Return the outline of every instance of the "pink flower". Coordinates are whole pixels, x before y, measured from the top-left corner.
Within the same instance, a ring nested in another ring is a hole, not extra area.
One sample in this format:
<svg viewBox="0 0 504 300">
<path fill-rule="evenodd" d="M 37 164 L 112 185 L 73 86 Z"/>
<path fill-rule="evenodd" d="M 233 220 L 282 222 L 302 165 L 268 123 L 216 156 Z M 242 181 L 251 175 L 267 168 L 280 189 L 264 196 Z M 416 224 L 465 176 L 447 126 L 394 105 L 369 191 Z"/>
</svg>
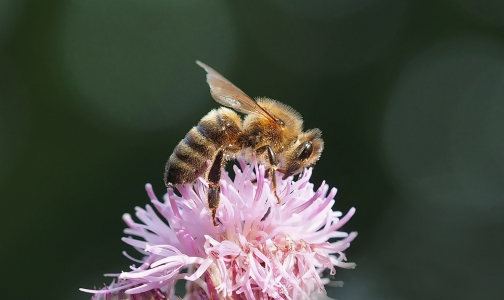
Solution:
<svg viewBox="0 0 504 300">
<path fill-rule="evenodd" d="M 171 299 L 175 299 L 174 285 L 180 279 L 187 280 L 187 293 L 184 299 L 311 299 L 325 295 L 324 285 L 330 283 L 329 279 L 321 277 L 323 270 L 329 270 L 332 276 L 336 273 L 335 267 L 354 268 L 356 264 L 347 262 L 343 253 L 357 234 L 338 231 L 351 217 L 355 211 L 353 207 L 343 218 L 341 212 L 332 211 L 336 190 L 323 183 L 315 192 L 309 180 L 313 169 L 307 169 L 296 182 L 292 177 L 285 180 L 278 178 L 279 195 L 282 201 L 280 206 L 270 189 L 269 180 L 265 178 L 264 165 L 252 167 L 240 161 L 241 169 L 234 165 L 235 177 L 233 181 L 225 172 L 221 181 L 221 202 L 217 214 L 220 226 L 214 227 L 207 205 L 206 182 L 201 177 L 195 185 L 178 186 L 179 197 L 170 188 L 161 202 L 157 199 L 150 184 L 145 185 L 147 192 L 156 210 L 164 219 L 158 217 L 153 207 L 147 204 L 145 209 L 136 207 L 136 216 L 142 223 L 136 223 L 128 213 L 122 216 L 129 228 L 125 229 L 125 233 L 138 238 L 127 237 L 122 239 L 145 256 L 140 261 L 124 253 L 140 267 L 131 266 L 131 271 L 118 274 L 107 274 L 118 278 L 118 283 L 101 290 L 80 290 L 94 294 L 97 300 L 101 299 L 99 295 L 105 296 L 120 293 L 133 294 L 162 291 Z M 335 238 L 340 240 L 328 242 Z"/>
</svg>

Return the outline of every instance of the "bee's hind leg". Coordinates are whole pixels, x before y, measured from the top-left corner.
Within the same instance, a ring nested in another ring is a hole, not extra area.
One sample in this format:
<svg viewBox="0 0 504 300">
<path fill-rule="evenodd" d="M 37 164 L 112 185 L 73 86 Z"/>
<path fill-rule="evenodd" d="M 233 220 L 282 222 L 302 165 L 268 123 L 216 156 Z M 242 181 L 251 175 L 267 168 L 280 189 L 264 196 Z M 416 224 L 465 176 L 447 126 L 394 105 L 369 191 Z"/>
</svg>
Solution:
<svg viewBox="0 0 504 300">
<path fill-rule="evenodd" d="M 224 162 L 223 157 L 225 151 L 221 149 L 216 156 L 212 164 L 207 176 L 207 181 L 209 185 L 207 193 L 208 197 L 208 206 L 211 213 L 212 218 L 214 226 L 218 226 L 216 219 L 216 212 L 219 206 L 220 200 L 220 185 L 219 181 L 221 177 L 221 170 Z"/>
<path fill-rule="evenodd" d="M 220 188 L 221 170 L 225 167 L 226 163 L 229 159 L 228 155 L 233 155 L 242 150 L 239 147 L 227 146 L 220 149 L 217 154 L 213 162 L 210 163 L 210 168 L 206 178 L 209 185 L 207 193 L 208 197 L 208 206 L 211 213 L 214 226 L 218 226 L 216 215 L 217 210 L 219 206 L 220 200 Z"/>
</svg>

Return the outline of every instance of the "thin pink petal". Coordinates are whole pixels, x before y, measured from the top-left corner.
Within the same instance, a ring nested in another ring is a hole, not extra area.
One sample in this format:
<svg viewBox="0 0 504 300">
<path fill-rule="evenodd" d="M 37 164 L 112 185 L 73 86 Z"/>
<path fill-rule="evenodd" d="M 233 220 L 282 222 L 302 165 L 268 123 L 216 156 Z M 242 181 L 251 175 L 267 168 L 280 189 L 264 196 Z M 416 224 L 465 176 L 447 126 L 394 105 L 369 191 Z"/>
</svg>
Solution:
<svg viewBox="0 0 504 300">
<path fill-rule="evenodd" d="M 198 278 L 200 278 L 213 262 L 210 258 L 207 258 L 194 273 L 190 276 L 186 276 L 184 279 L 191 281 L 193 281 L 197 279 Z"/>
</svg>

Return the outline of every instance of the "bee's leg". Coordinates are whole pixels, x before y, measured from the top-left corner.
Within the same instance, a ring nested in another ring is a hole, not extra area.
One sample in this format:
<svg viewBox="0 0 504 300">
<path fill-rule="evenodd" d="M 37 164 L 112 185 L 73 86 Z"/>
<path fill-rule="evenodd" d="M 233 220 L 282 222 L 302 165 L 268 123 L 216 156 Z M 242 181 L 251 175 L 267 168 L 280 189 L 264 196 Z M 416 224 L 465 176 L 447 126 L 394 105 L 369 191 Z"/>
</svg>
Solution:
<svg viewBox="0 0 504 300">
<path fill-rule="evenodd" d="M 219 181 L 221 177 L 221 169 L 223 165 L 224 159 L 223 161 L 224 150 L 221 149 L 216 156 L 215 160 L 214 160 L 209 172 L 208 171 L 207 179 L 209 186 L 207 194 L 208 196 L 208 205 L 211 212 L 213 222 L 215 227 L 219 225 L 216 221 L 216 210 L 218 209 L 220 201 L 220 186 Z"/>
<path fill-rule="evenodd" d="M 276 171 L 278 168 L 278 161 L 275 153 L 272 148 L 268 145 L 260 148 L 255 151 L 260 154 L 261 153 L 265 151 L 267 151 L 270 165 L 271 166 L 268 170 L 267 176 L 271 176 L 271 187 L 278 202 L 278 204 L 281 204 L 281 201 L 277 193 L 277 178 Z"/>
</svg>

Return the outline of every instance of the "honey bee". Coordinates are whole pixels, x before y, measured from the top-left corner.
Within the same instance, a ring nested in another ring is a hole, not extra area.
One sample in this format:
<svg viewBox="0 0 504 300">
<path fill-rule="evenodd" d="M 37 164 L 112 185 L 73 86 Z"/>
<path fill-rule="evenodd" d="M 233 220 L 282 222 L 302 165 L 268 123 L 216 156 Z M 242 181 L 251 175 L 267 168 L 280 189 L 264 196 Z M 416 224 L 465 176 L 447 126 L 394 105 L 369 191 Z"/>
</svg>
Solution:
<svg viewBox="0 0 504 300">
<path fill-rule="evenodd" d="M 198 61 L 196 63 L 206 71 L 211 96 L 224 107 L 212 110 L 200 120 L 177 145 L 166 164 L 164 180 L 167 187 L 173 187 L 180 184 L 193 184 L 199 176 L 204 176 L 208 183 L 208 205 L 214 225 L 218 226 L 216 215 L 220 200 L 220 184 L 221 171 L 225 166 L 226 162 L 239 156 L 244 158 L 248 163 L 252 163 L 255 155 L 258 163 L 266 167 L 272 190 L 280 205 L 280 199 L 277 193 L 277 172 L 283 173 L 283 180 L 290 176 L 298 174 L 306 168 L 313 165 L 320 157 L 324 146 L 320 129 L 313 129 L 303 132 L 303 123 L 301 115 L 289 106 L 268 98 L 259 98 L 255 101 L 213 69 Z M 243 121 L 235 111 L 246 114 Z"/>
</svg>

